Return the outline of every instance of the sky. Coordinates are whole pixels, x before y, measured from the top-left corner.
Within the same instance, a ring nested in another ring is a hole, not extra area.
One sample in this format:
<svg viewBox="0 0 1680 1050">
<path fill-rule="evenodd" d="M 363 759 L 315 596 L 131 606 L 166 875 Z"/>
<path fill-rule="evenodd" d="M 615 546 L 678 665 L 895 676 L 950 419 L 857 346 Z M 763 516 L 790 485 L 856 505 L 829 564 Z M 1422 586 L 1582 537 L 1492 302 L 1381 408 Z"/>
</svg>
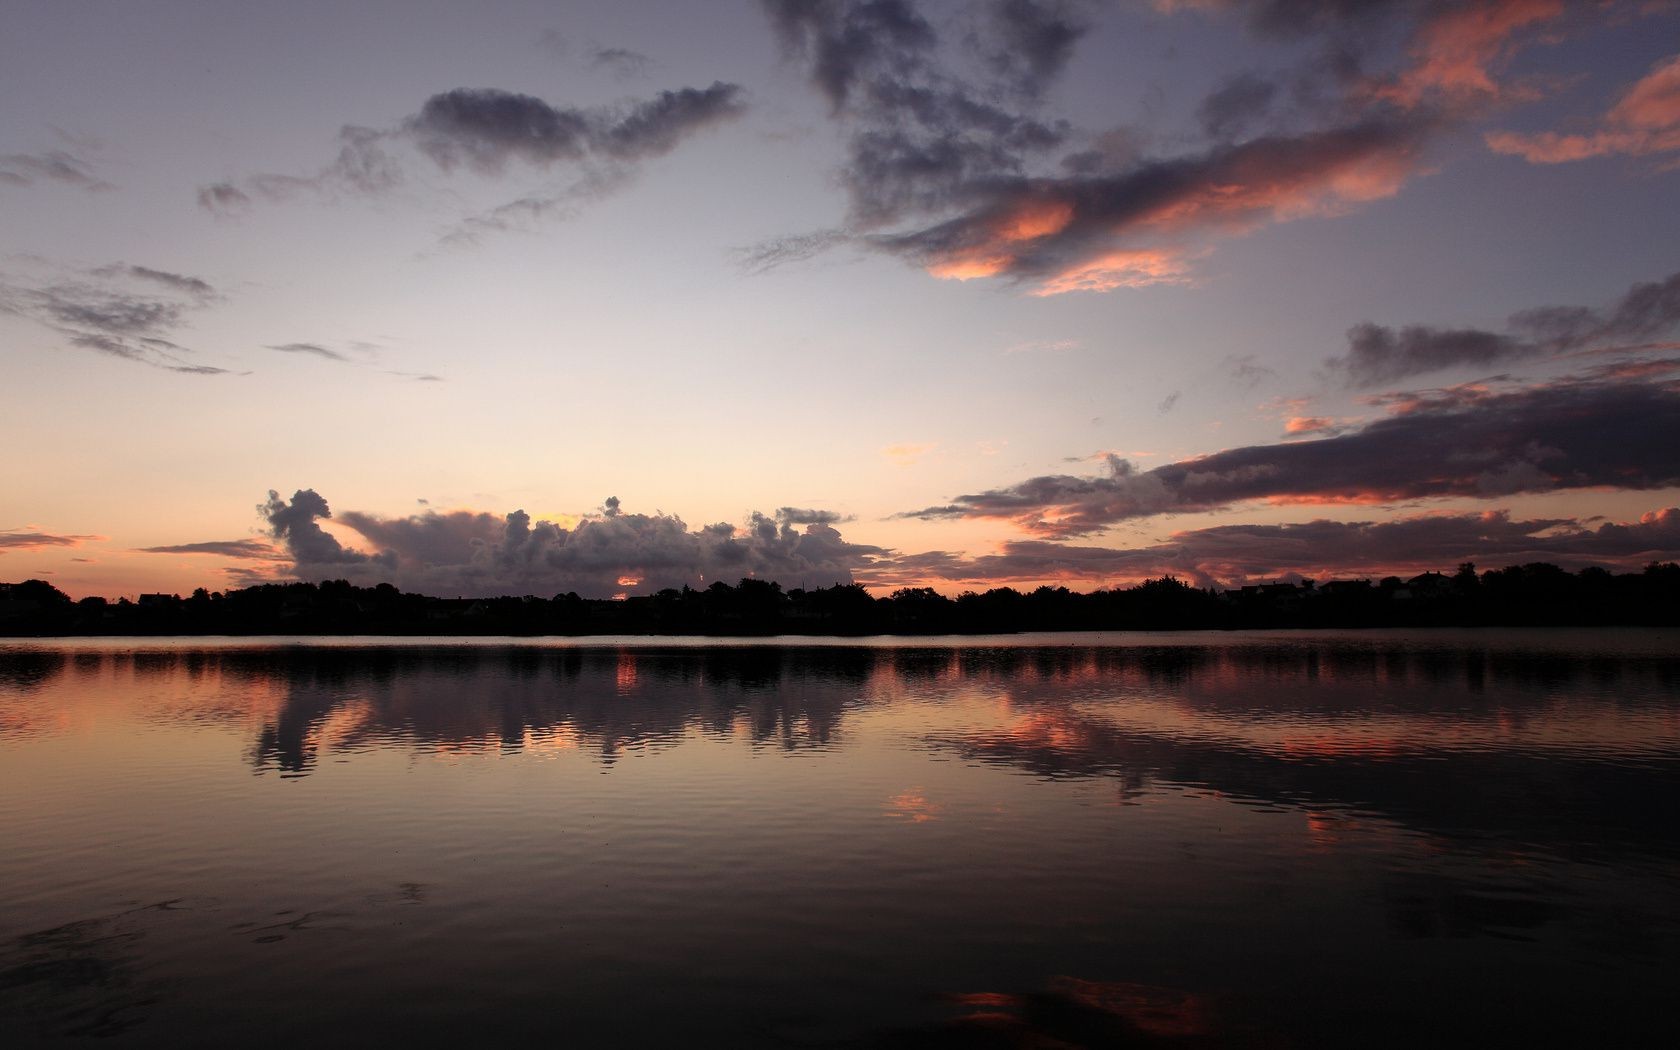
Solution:
<svg viewBox="0 0 1680 1050">
<path fill-rule="evenodd" d="M 1106 588 L 1169 574 L 1205 587 L 1548 562 L 1631 571 L 1680 553 L 1680 5 L 1648 0 L 973 0 L 712 0 L 708 2 L 290 3 L 7 0 L 0 8 L 0 421 L 0 580 L 44 579 L 77 598 L 339 578 L 443 595 L 623 595 L 753 576 L 791 586 Z"/>
</svg>

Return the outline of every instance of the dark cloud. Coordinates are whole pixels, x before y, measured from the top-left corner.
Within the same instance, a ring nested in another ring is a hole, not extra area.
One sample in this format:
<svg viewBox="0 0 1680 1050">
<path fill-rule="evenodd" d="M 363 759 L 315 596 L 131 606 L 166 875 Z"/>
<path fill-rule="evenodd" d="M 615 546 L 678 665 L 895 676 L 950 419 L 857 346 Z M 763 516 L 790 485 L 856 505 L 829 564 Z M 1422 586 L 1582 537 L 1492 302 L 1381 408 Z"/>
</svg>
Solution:
<svg viewBox="0 0 1680 1050">
<path fill-rule="evenodd" d="M 934 29 L 905 0 L 846 0 L 817 4 L 802 0 L 763 0 L 763 4 L 785 49 L 809 59 L 811 80 L 821 89 L 837 112 L 847 105 L 854 86 L 861 78 L 913 74 L 938 40 Z"/>
<path fill-rule="evenodd" d="M 347 125 L 339 133 L 339 153 L 331 163 L 312 175 L 260 174 L 235 182 L 225 180 L 200 188 L 198 200 L 202 207 L 221 213 L 243 209 L 257 199 L 282 202 L 302 194 L 379 193 L 404 182 L 404 167 L 389 147 L 410 145 L 446 172 L 465 167 L 486 176 L 502 175 L 513 162 L 544 170 L 560 164 L 603 163 L 621 168 L 666 154 L 688 136 L 745 110 L 739 86 L 718 82 L 704 89 L 684 88 L 624 106 L 585 108 L 553 105 L 534 96 L 497 89 L 459 88 L 430 96 L 417 113 L 386 130 Z M 550 194 L 529 196 L 497 210 L 505 214 L 480 221 L 481 229 L 504 228 L 520 213 L 527 217 L 553 210 L 560 199 Z M 627 170 L 590 176 L 597 188 L 623 183 Z"/>
<path fill-rule="evenodd" d="M 1079 40 L 1091 27 L 1075 3 L 1035 0 L 995 0 L 987 7 L 993 36 L 988 47 L 983 44 L 983 53 L 995 72 L 1027 96 L 1036 97 L 1067 65 Z"/>
<path fill-rule="evenodd" d="M 232 540 L 228 541 L 211 541 L 150 547 L 137 549 L 142 553 L 175 554 L 199 554 L 242 559 L 274 560 L 283 556 L 275 547 L 268 543 L 256 540 Z"/>
<path fill-rule="evenodd" d="M 1298 135 L 1262 137 L 1180 158 L 1139 163 L 1119 173 L 1078 177 L 994 179 L 985 187 L 979 202 L 940 224 L 874 239 L 878 246 L 908 257 L 939 275 L 1044 278 L 1043 292 L 1112 287 L 1161 275 L 1148 269 L 1160 252 L 1149 248 L 1211 229 L 1236 230 L 1305 213 L 1333 211 L 1357 200 L 1389 195 L 1414 171 L 1431 125 L 1408 117 L 1372 121 Z"/>
<path fill-rule="evenodd" d="M 1175 532 L 1166 542 L 1139 547 L 1077 546 L 1041 540 L 1005 542 L 998 553 L 971 558 L 938 551 L 892 559 L 879 565 L 866 582 L 883 587 L 942 581 L 999 584 L 1056 580 L 1119 584 L 1166 575 L 1185 577 L 1202 586 L 1235 586 L 1254 580 L 1297 574 L 1310 577 L 1389 574 L 1445 569 L 1469 560 L 1490 567 L 1546 560 L 1573 569 L 1593 564 L 1633 571 L 1654 560 L 1671 560 L 1680 554 L 1680 508 L 1667 508 L 1630 523 L 1590 524 L 1567 518 L 1512 520 L 1507 512 L 1422 515 L 1381 522 L 1324 520 L 1276 525 L 1231 525 Z"/>
<path fill-rule="evenodd" d="M 1031 3 L 992 4 L 975 44 L 996 60 L 987 63 L 993 79 L 975 85 L 954 74 L 941 54 L 939 32 L 908 4 L 891 0 L 855 0 L 824 4 L 766 0 L 765 8 L 786 52 L 807 64 L 811 80 L 850 129 L 850 157 L 840 176 L 849 193 L 852 232 L 882 227 L 906 217 L 974 200 L 987 179 L 1020 173 L 1027 157 L 1058 147 L 1070 132 L 1065 123 L 1040 120 L 1029 111 L 1011 110 L 995 100 L 1010 95 L 1031 95 L 1064 64 L 1079 33 L 1060 6 Z M 1031 53 L 1014 49 L 1031 39 Z"/>
<path fill-rule="evenodd" d="M 55 182 L 94 192 L 113 189 L 111 184 L 95 176 L 87 163 L 74 155 L 60 149 L 34 154 L 0 154 L 0 185 L 29 186 L 42 181 Z"/>
<path fill-rule="evenodd" d="M 592 67 L 608 69 L 620 79 L 637 79 L 645 76 L 650 63 L 649 57 L 639 52 L 621 47 L 599 47 L 591 51 L 589 60 Z"/>
<path fill-rule="evenodd" d="M 958 497 L 950 503 L 905 513 L 912 518 L 1004 518 L 1043 535 L 1067 537 L 1096 533 L 1118 522 L 1161 514 L 1213 510 L 1248 501 L 1391 504 L 1440 497 L 1481 497 L 1595 487 L 1645 490 L 1680 484 L 1680 383 L 1671 372 L 1659 382 L 1579 375 L 1535 386 L 1501 390 L 1481 384 L 1390 397 L 1388 417 L 1328 438 L 1231 449 L 1142 471 L 1117 456 L 1108 457 L 1108 473 L 1096 476 L 1047 475 L 1011 486 Z"/>
<path fill-rule="evenodd" d="M 103 541 L 107 537 L 92 535 L 77 535 L 55 534 L 32 531 L 0 531 L 0 552 L 9 549 L 38 549 L 50 547 L 78 547 L 89 541 Z"/>
<path fill-rule="evenodd" d="M 817 524 L 828 525 L 842 524 L 854 520 L 853 516 L 825 510 L 793 507 L 781 507 L 776 512 L 776 520 L 784 524 L 801 525 Z"/>
<path fill-rule="evenodd" d="M 676 91 L 662 91 L 652 99 L 636 105 L 620 119 L 597 130 L 591 141 L 593 148 L 617 160 L 641 160 L 666 154 L 694 131 L 736 116 L 744 110 L 738 85 L 715 82 L 705 89 L 683 88 Z"/>
<path fill-rule="evenodd" d="M 208 299 L 216 296 L 216 290 L 207 282 L 199 278 L 137 265 L 116 264 L 91 271 L 97 276 L 108 277 L 124 275 L 160 285 L 171 290 L 199 298 Z"/>
<path fill-rule="evenodd" d="M 1278 90 L 1274 82 L 1249 71 L 1230 78 L 1203 100 L 1197 111 L 1197 118 L 1206 134 L 1217 139 L 1235 139 L 1261 122 L 1270 111 Z"/>
<path fill-rule="evenodd" d="M 1368 386 L 1453 367 L 1485 368 L 1507 360 L 1531 356 L 1540 353 L 1539 346 L 1506 335 L 1475 329 L 1442 329 L 1423 326 L 1408 326 L 1397 330 L 1365 322 L 1349 330 L 1347 356 L 1331 361 L 1333 368 L 1344 371 L 1354 385 Z"/>
<path fill-rule="evenodd" d="M 1680 275 L 1680 271 L 1658 282 L 1635 284 L 1610 308 L 1546 307 L 1512 314 L 1505 333 L 1478 329 L 1445 329 L 1426 326 L 1407 326 L 1397 330 L 1367 322 L 1349 330 L 1347 354 L 1329 361 L 1332 372 L 1345 378 L 1351 385 L 1368 386 L 1454 367 L 1486 368 L 1507 361 L 1588 350 L 1616 349 L 1618 344 L 1635 344 L 1680 328 Z"/>
<path fill-rule="evenodd" d="M 460 88 L 429 97 L 418 114 L 404 123 L 404 131 L 413 137 L 419 149 L 446 171 L 463 163 L 489 174 L 499 173 L 511 159 L 545 165 L 561 160 L 581 160 L 587 148 L 591 122 L 581 110 L 555 108 L 533 96 L 498 90 Z"/>
<path fill-rule="evenodd" d="M 280 542 L 298 565 L 321 566 L 344 566 L 368 563 L 384 564 L 361 552 L 345 548 L 338 539 L 321 528 L 317 520 L 331 517 L 331 512 L 324 498 L 310 488 L 296 491 L 289 502 L 279 496 L 278 491 L 270 490 L 267 501 L 256 508 L 266 523 L 273 538 Z"/>
<path fill-rule="evenodd" d="M 249 207 L 252 203 L 251 197 L 231 182 L 221 181 L 201 187 L 197 194 L 197 201 L 200 207 L 217 214 L 229 214 Z"/>
<path fill-rule="evenodd" d="M 1247 389 L 1252 389 L 1265 380 L 1277 378 L 1277 372 L 1261 363 L 1254 354 L 1228 356 L 1222 363 L 1233 380 L 1239 385 Z"/>
<path fill-rule="evenodd" d="M 1361 2 L 1161 3 L 1162 7 L 1241 7 L 1258 33 L 1312 37 L 1321 43 L 1292 70 L 1240 74 L 1213 91 L 1198 112 L 1212 147 L 1145 157 L 1127 128 L 1087 133 L 1039 113 L 1041 87 L 1067 65 L 1096 5 L 994 0 L 977 20 L 970 41 L 984 75 L 961 76 L 938 27 L 916 7 L 893 0 L 763 0 L 771 23 L 788 54 L 801 61 L 848 136 L 848 155 L 839 176 L 850 200 L 844 238 L 900 256 L 942 278 L 1002 277 L 1036 282 L 1038 295 L 1182 281 L 1204 240 L 1311 215 L 1333 215 L 1394 193 L 1423 170 L 1427 142 L 1505 95 L 1496 77 L 1511 54 L 1553 26 L 1558 6 L 1550 0 Z M 774 241 L 748 258 L 758 268 L 814 254 L 825 242 Z M 1367 72 L 1372 60 L 1388 71 Z"/>
<path fill-rule="evenodd" d="M 283 344 L 269 345 L 265 349 L 291 354 L 311 355 L 338 362 L 349 362 L 351 358 L 340 352 L 315 343 L 296 342 Z"/>
<path fill-rule="evenodd" d="M 784 508 L 809 517 L 799 529 L 793 517 L 781 521 L 754 513 L 743 528 L 722 522 L 693 530 L 675 515 L 626 513 L 616 498 L 608 498 L 599 514 L 585 517 L 570 529 L 549 521 L 534 521 L 523 510 L 501 515 L 473 511 L 427 512 L 394 518 L 349 511 L 335 519 L 367 540 L 377 555 L 346 547 L 317 524 L 330 515 L 326 502 L 312 490 L 299 490 L 289 503 L 274 493 L 260 509 L 273 535 L 293 558 L 293 574 L 308 579 L 342 575 L 364 582 L 388 581 L 422 593 L 483 595 L 575 592 L 596 598 L 626 591 L 646 593 L 667 587 L 696 586 L 754 576 L 796 588 L 852 582 L 855 571 L 890 553 L 880 548 L 846 542 L 822 512 Z"/>
<path fill-rule="evenodd" d="M 191 351 L 169 337 L 187 325 L 187 315 L 210 304 L 216 297 L 213 287 L 200 279 L 142 266 L 115 264 L 66 278 L 18 282 L 0 274 L 0 312 L 27 318 L 59 334 L 69 345 L 179 373 L 206 375 L 228 374 L 228 369 L 192 362 Z"/>
</svg>

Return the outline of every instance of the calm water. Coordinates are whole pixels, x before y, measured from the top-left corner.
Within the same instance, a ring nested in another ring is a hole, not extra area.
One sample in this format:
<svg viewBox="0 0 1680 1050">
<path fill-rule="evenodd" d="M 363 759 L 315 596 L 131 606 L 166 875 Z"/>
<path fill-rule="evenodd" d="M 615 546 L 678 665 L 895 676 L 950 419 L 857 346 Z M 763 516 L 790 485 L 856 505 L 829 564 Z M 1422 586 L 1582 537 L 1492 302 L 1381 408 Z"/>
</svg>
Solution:
<svg viewBox="0 0 1680 1050">
<path fill-rule="evenodd" d="M 0 1044 L 296 1046 L 533 1043 L 585 1046 L 1187 1046 L 1672 1045 L 1680 1021 L 1680 634 L 1625 631 L 1061 636 L 842 644 L 228 640 L 97 641 L 0 646 Z"/>
</svg>

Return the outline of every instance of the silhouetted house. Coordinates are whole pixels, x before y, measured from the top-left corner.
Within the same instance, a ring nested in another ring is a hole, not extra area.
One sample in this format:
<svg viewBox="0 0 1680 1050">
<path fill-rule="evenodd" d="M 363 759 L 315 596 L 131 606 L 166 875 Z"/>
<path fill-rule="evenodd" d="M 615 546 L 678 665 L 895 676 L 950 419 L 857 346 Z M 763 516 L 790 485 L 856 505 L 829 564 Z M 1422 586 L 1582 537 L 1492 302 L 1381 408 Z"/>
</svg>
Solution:
<svg viewBox="0 0 1680 1050">
<path fill-rule="evenodd" d="M 1366 595 L 1373 591 L 1372 581 L 1368 579 L 1358 580 L 1335 580 L 1327 581 L 1318 588 L 1318 593 L 1331 597 L 1348 597 Z"/>
<path fill-rule="evenodd" d="M 139 594 L 137 604 L 142 607 L 164 607 L 181 602 L 179 595 L 158 593 Z"/>
</svg>

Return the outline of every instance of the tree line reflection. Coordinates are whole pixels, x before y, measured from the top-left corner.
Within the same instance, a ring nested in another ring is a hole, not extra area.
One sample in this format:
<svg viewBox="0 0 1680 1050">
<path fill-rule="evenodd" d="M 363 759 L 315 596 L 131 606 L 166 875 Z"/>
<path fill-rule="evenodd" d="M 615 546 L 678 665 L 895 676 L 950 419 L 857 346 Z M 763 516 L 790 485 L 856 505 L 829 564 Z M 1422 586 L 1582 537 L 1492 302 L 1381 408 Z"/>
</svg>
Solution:
<svg viewBox="0 0 1680 1050">
<path fill-rule="evenodd" d="M 844 749 L 848 722 L 864 708 L 892 711 L 917 746 L 1042 777 L 1112 777 L 1122 797 L 1140 797 L 1159 787 L 1205 787 L 1240 801 L 1374 814 L 1437 835 L 1538 845 L 1572 854 L 1608 849 L 1680 856 L 1674 783 L 1680 782 L 1680 659 L 1657 650 L 1592 652 L 1366 639 L 1234 639 L 1224 644 L 902 647 L 291 647 L 0 651 L 0 732 L 48 731 L 55 704 L 148 703 L 143 716 L 166 721 L 249 725 L 251 768 L 291 777 L 312 774 L 324 757 L 398 748 L 482 754 L 577 750 L 608 770 L 628 751 L 659 752 L 704 737 L 788 751 Z M 918 704 L 957 707 L 979 700 L 987 704 L 985 718 L 918 718 Z"/>
</svg>

